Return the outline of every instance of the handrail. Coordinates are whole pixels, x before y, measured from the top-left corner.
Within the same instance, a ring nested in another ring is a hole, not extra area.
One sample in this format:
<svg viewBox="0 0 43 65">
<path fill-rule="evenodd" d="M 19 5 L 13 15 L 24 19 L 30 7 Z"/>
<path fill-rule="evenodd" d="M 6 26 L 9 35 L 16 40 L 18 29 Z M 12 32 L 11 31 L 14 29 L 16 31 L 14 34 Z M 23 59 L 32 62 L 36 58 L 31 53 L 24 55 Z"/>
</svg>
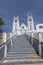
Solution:
<svg viewBox="0 0 43 65">
<path fill-rule="evenodd" d="M 11 38 L 12 39 L 15 35 L 14 36 L 6 40 L 6 42 L 10 43 L 9 42 Z M 3 41 L 0 45 L 1 46 L 5 44 Z"/>
<path fill-rule="evenodd" d="M 0 49 L 5 46 L 5 42 L 0 48 Z"/>
<path fill-rule="evenodd" d="M 6 43 L 4 43 L 4 42 L 0 44 L 0 49 L 5 46 L 5 44 L 8 44 L 11 38 L 7 40 Z"/>
</svg>

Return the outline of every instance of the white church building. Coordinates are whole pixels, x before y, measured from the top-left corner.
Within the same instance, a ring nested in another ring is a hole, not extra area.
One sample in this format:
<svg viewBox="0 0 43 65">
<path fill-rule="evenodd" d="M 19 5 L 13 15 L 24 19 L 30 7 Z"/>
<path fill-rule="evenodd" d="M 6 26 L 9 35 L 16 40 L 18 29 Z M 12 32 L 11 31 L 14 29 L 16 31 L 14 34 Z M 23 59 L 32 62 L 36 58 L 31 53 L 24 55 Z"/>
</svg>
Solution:
<svg viewBox="0 0 43 65">
<path fill-rule="evenodd" d="M 34 22 L 32 14 L 31 16 L 28 16 L 27 21 L 27 27 L 23 22 L 20 26 L 19 17 L 18 16 L 14 16 L 13 25 L 12 33 L 15 33 L 13 34 L 17 33 L 17 35 L 21 35 L 25 33 L 29 34 L 30 36 L 33 31 L 34 33 L 37 32 L 43 32 L 43 24 L 37 24 L 36 27 L 36 31 L 34 27 Z"/>
<path fill-rule="evenodd" d="M 27 23 L 27 27 L 23 22 L 20 27 L 19 21 L 19 17 L 18 16 L 16 17 L 14 16 L 13 24 L 13 28 L 12 32 L 15 33 L 16 31 L 18 36 L 19 35 L 29 32 L 33 32 L 34 30 L 34 23 L 32 15 L 30 16 L 28 16 Z"/>
</svg>

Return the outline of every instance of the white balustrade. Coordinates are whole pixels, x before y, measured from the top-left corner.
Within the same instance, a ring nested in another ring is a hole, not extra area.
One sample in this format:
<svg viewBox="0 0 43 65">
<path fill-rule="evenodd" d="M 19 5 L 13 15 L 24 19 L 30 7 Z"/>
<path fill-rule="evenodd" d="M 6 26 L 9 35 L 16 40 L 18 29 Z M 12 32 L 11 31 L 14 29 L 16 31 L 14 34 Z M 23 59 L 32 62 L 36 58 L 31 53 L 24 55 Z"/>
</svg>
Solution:
<svg viewBox="0 0 43 65">
<path fill-rule="evenodd" d="M 3 42 L 5 43 L 5 47 L 4 56 L 5 59 L 7 56 L 7 44 L 6 46 L 7 34 L 5 33 L 3 33 Z"/>
<path fill-rule="evenodd" d="M 12 33 L 10 33 L 11 43 L 11 47 L 13 45 L 12 42 Z"/>
<path fill-rule="evenodd" d="M 34 33 L 32 33 L 32 35 L 31 42 L 33 46 L 33 43 Z"/>
<path fill-rule="evenodd" d="M 7 34 L 5 33 L 3 33 L 3 42 L 6 42 L 7 38 Z"/>
<path fill-rule="evenodd" d="M 41 56 L 42 55 L 41 52 L 41 47 L 42 35 L 43 34 L 39 33 L 39 55 Z"/>
</svg>

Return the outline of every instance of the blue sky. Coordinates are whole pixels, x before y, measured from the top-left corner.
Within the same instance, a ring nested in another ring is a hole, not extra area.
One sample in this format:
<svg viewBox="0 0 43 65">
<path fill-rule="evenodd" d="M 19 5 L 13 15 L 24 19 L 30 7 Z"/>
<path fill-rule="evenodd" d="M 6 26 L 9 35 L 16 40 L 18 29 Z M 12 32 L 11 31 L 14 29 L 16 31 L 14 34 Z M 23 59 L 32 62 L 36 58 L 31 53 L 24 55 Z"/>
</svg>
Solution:
<svg viewBox="0 0 43 65">
<path fill-rule="evenodd" d="M 0 17 L 2 17 L 5 22 L 5 26 L 3 27 L 4 29 L 4 31 L 9 32 L 12 30 L 12 25 L 14 16 L 19 16 L 20 21 L 20 25 L 21 24 L 23 20 L 26 25 L 27 23 L 27 19 L 28 15 L 32 15 L 31 14 L 33 15 L 35 25 L 39 23 L 43 23 L 43 0 L 0 0 Z"/>
</svg>

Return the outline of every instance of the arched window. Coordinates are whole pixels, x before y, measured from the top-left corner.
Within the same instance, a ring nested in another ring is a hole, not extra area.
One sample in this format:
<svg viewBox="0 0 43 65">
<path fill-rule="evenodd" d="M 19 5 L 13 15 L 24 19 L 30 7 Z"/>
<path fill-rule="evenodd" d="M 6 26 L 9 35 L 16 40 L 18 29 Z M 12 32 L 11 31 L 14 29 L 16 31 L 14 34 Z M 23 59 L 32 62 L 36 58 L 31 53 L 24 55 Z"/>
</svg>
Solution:
<svg viewBox="0 0 43 65">
<path fill-rule="evenodd" d="M 39 26 L 39 28 L 43 28 L 43 26 Z"/>
<path fill-rule="evenodd" d="M 22 26 L 22 29 L 24 29 L 24 26 Z"/>
<path fill-rule="evenodd" d="M 32 26 L 30 24 L 30 30 L 32 30 Z"/>
<path fill-rule="evenodd" d="M 29 19 L 30 23 L 32 20 L 30 17 Z"/>
<path fill-rule="evenodd" d="M 17 19 L 15 19 L 15 23 L 17 23 Z"/>
</svg>

